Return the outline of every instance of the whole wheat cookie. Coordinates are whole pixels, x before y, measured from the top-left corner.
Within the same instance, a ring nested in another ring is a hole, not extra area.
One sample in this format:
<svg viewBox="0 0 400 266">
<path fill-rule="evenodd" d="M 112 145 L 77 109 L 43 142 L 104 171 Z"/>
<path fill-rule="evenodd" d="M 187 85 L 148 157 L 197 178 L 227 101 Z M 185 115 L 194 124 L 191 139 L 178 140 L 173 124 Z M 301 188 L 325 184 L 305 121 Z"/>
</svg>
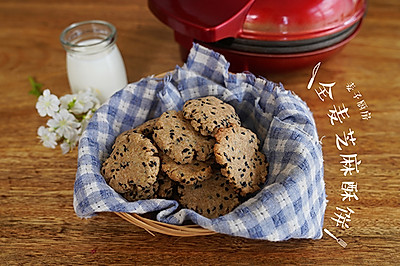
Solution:
<svg viewBox="0 0 400 266">
<path fill-rule="evenodd" d="M 156 181 L 160 166 L 160 160 L 156 153 L 158 152 L 157 148 L 153 145 L 149 139 L 138 133 L 131 132 L 131 133 L 122 135 L 118 138 L 118 142 L 113 147 L 113 151 L 103 164 L 101 172 L 107 183 L 118 193 L 127 193 L 134 198 L 135 195 L 148 195 L 149 197 L 153 194 L 147 190 L 152 190 L 152 187 Z"/>
<path fill-rule="evenodd" d="M 171 110 L 163 113 L 159 118 L 155 125 L 153 136 L 154 140 L 161 150 L 176 162 L 183 164 L 191 163 L 195 159 L 201 161 L 205 161 L 211 157 L 213 153 L 213 148 L 215 140 L 209 137 L 202 136 L 199 132 L 195 131 L 189 122 L 183 118 L 182 112 Z"/>
<path fill-rule="evenodd" d="M 147 137 L 151 137 L 154 131 L 155 125 L 158 119 L 159 118 L 155 118 L 150 120 L 149 120 L 138 126 L 136 128 L 132 129 L 132 132 L 139 133 L 140 133 L 146 136 Z"/>
<path fill-rule="evenodd" d="M 262 184 L 266 181 L 268 163 L 266 162 L 265 155 L 259 151 L 259 141 L 254 133 L 250 130 L 243 127 L 235 126 L 221 129 L 215 135 L 216 141 L 214 148 L 215 159 L 222 167 L 221 172 L 236 188 L 240 193 L 243 196 L 256 191 L 260 189 Z"/>
<path fill-rule="evenodd" d="M 161 170 L 171 179 L 178 182 L 185 184 L 194 184 L 198 182 L 201 182 L 211 177 L 213 173 L 212 174 L 211 162 L 207 161 L 208 162 L 203 162 L 194 160 L 189 164 L 178 164 L 168 156 L 164 154 L 165 155 L 161 155 Z"/>
<path fill-rule="evenodd" d="M 126 131 L 122 133 L 118 136 L 117 137 L 114 143 L 113 148 L 118 145 L 119 145 L 120 141 L 124 141 L 126 140 L 126 136 L 131 134 L 132 133 L 139 133 L 149 138 L 151 137 L 154 131 L 155 124 L 157 120 L 157 118 L 155 118 L 147 121 L 140 125 L 132 129 Z"/>
<path fill-rule="evenodd" d="M 231 125 L 241 125 L 241 121 L 234 108 L 230 105 L 224 102 L 213 96 L 205 97 L 187 101 L 183 107 L 183 114 L 185 118 L 190 120 L 192 125 L 195 130 L 199 131 L 202 135 L 207 136 L 214 136 L 218 129 L 227 127 Z"/>
<path fill-rule="evenodd" d="M 131 201 L 142 200 L 156 198 L 159 188 L 160 187 L 158 182 L 155 182 L 155 183 L 148 186 L 149 187 L 144 187 L 140 189 L 137 189 L 131 190 L 128 192 L 123 193 L 122 195 L 126 200 Z"/>
<path fill-rule="evenodd" d="M 234 190 L 229 182 L 218 171 L 214 176 L 200 183 L 193 185 L 182 185 L 178 186 L 179 202 L 185 208 L 191 209 L 204 216 L 211 219 L 224 215 L 232 211 L 235 207 L 239 205 L 239 200 L 238 195 Z"/>
<path fill-rule="evenodd" d="M 157 180 L 158 185 L 157 198 L 169 199 L 173 199 L 176 193 L 176 183 L 172 180 L 164 173 L 161 171 L 160 170 Z"/>
</svg>

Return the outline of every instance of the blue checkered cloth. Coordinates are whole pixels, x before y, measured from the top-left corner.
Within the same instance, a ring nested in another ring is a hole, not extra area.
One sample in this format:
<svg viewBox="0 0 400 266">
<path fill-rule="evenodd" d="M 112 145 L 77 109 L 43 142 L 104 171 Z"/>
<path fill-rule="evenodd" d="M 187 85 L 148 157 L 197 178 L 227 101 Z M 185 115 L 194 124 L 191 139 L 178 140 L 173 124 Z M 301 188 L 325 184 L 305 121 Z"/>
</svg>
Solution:
<svg viewBox="0 0 400 266">
<path fill-rule="evenodd" d="M 280 241 L 295 238 L 305 238 L 318 239 L 322 237 L 322 229 L 326 203 L 325 187 L 323 177 L 323 156 L 312 114 L 306 104 L 298 97 L 277 84 L 249 73 L 232 74 L 228 72 L 229 64 L 222 55 L 194 43 L 184 67 L 178 67 L 161 79 L 151 76 L 129 85 L 112 96 L 94 115 L 82 136 L 79 145 L 78 165 L 74 190 L 74 208 L 77 216 L 88 218 L 100 212 L 123 212 L 140 214 L 157 211 L 157 221 L 178 225 L 188 220 L 204 228 L 220 233 L 248 238 Z M 160 116 L 163 112 L 172 109 L 181 110 L 185 101 L 209 95 L 213 95 L 234 106 L 242 121 L 243 125 L 256 133 L 261 142 L 260 146 L 269 163 L 268 175 L 266 183 L 261 191 L 253 197 L 240 205 L 230 213 L 214 219 L 209 219 L 191 210 L 178 208 L 178 203 L 172 200 L 156 199 L 128 202 L 108 186 L 100 173 L 101 165 L 110 154 L 116 137 L 122 132 L 137 126 L 149 119 Z"/>
</svg>

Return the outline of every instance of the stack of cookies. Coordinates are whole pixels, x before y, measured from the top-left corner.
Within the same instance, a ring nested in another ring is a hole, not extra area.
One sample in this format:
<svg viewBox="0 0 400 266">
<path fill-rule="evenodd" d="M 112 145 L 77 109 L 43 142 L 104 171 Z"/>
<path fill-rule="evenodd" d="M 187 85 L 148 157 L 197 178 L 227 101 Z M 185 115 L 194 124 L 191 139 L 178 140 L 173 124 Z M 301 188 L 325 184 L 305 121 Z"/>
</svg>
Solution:
<svg viewBox="0 0 400 266">
<path fill-rule="evenodd" d="M 182 111 L 166 111 L 158 118 L 150 120 L 138 127 L 127 131 L 117 137 L 113 146 L 113 151 L 103 165 L 101 171 L 107 183 L 127 200 L 132 201 L 155 198 L 176 199 L 183 208 L 191 209 L 208 218 L 215 218 L 228 213 L 238 206 L 243 199 L 261 189 L 266 180 L 268 165 L 264 154 L 259 151 L 259 141 L 252 131 L 241 126 L 241 121 L 232 106 L 212 96 L 187 101 L 184 105 Z"/>
</svg>

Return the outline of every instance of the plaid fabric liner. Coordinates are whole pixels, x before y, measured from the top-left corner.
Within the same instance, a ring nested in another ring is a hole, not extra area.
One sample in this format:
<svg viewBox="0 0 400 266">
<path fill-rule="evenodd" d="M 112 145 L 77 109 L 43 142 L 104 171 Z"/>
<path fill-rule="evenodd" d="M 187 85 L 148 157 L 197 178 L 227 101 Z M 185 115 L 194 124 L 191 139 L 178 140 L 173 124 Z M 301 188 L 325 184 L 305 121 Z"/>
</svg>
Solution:
<svg viewBox="0 0 400 266">
<path fill-rule="evenodd" d="M 149 212 L 157 212 L 157 221 L 174 224 L 181 224 L 188 219 L 203 227 L 220 233 L 248 238 L 280 241 L 295 238 L 305 238 L 318 239 L 322 237 L 322 229 L 326 203 L 325 185 L 323 178 L 323 158 L 313 117 L 305 102 L 295 95 L 285 90 L 281 84 L 277 84 L 249 73 L 232 74 L 228 72 L 229 64 L 222 55 L 199 45 L 194 44 L 184 67 L 178 67 L 161 79 L 151 76 L 129 85 L 112 96 L 93 116 L 79 143 L 78 167 L 74 189 L 74 210 L 79 217 L 88 218 L 100 212 L 122 212 L 143 214 Z M 172 200 L 156 199 L 128 202 L 107 185 L 100 172 L 101 164 L 111 152 L 115 138 L 124 131 L 139 125 L 149 119 L 160 116 L 166 110 L 181 110 L 186 100 L 213 95 L 234 106 L 242 121 L 244 126 L 255 132 L 261 141 L 260 146 L 269 163 L 267 182 L 260 192 L 228 214 L 215 219 L 208 219 L 188 209 L 178 210 L 178 203 Z"/>
</svg>

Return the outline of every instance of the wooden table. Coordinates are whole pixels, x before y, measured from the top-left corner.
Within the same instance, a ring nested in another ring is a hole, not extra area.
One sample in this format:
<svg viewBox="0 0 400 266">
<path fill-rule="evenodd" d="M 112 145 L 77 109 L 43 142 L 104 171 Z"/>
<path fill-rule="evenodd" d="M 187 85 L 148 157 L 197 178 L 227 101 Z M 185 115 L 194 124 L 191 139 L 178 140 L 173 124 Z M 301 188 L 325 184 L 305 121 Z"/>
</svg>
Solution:
<svg viewBox="0 0 400 266">
<path fill-rule="evenodd" d="M 293 91 L 306 101 L 313 112 L 323 145 L 326 188 L 329 202 L 326 210 L 324 227 L 349 244 L 345 250 L 325 233 L 321 240 L 292 240 L 276 243 L 219 235 L 202 237 L 180 238 L 158 234 L 154 236 L 111 213 L 104 213 L 84 221 L 75 215 L 72 204 L 73 187 L 77 163 L 77 151 L 62 155 L 59 149 L 47 149 L 40 144 L 36 134 L 38 126 L 45 124 L 46 119 L 40 118 L 35 109 L 36 98 L 28 93 L 30 87 L 27 76 L 33 76 L 58 96 L 69 93 L 65 63 L 65 54 L 59 42 L 59 33 L 72 22 L 94 19 L 111 21 L 118 28 L 118 45 L 125 60 L 129 81 L 134 82 L 148 75 L 162 73 L 182 64 L 171 30 L 156 19 L 148 9 L 146 0 L 114 1 L 26 1 L 4 0 L 0 4 L 0 80 L 1 84 L 0 117 L 0 264 L 116 264 L 145 265 L 198 264 L 214 265 L 311 264 L 358 264 L 399 264 L 400 240 L 400 170 L 400 103 L 400 2 L 396 0 L 369 1 L 368 14 L 357 37 L 332 59 L 322 63 L 312 90 L 306 88 L 312 67 L 290 73 L 265 75 L 268 79 L 283 83 L 285 88 Z M 341 155 L 356 154 L 361 161 L 358 174 L 343 176 Z M 330 125 L 329 110 L 343 104 L 349 108 L 349 116 L 343 124 Z M 358 200 L 342 201 L 342 181 L 358 183 Z M 349 132 L 349 127 L 355 132 L 356 146 L 343 147 L 343 151 L 339 151 L 335 144 L 336 134 L 342 137 Z M 337 207 L 353 209 L 348 229 L 342 229 L 331 219 L 341 212 Z M 319 82 L 337 82 L 332 90 L 334 99 L 325 98 L 325 102 L 318 98 Z M 362 119 L 362 111 L 370 111 L 371 119 Z M 346 86 L 352 82 L 357 87 L 349 93 Z M 365 100 L 367 107 L 361 110 L 360 100 Z M 363 96 L 359 99 L 353 97 L 358 90 Z"/>
</svg>

